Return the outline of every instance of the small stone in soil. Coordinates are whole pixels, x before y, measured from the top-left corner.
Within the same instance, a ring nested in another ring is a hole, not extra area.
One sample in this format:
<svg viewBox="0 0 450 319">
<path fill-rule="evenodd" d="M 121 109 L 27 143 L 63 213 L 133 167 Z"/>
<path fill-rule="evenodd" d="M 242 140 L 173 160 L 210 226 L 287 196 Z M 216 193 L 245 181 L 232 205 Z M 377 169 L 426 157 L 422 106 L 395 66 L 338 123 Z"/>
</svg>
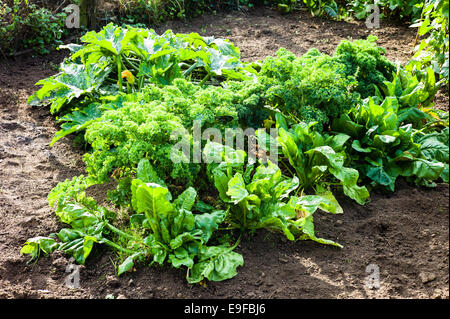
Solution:
<svg viewBox="0 0 450 319">
<path fill-rule="evenodd" d="M 436 275 L 432 273 L 427 273 L 421 272 L 423 273 L 420 273 L 419 277 L 421 280 L 423 284 L 425 284 L 432 281 L 436 279 Z"/>
<path fill-rule="evenodd" d="M 114 276 L 107 276 L 107 286 L 113 288 L 118 288 L 120 285 L 120 281 Z"/>
</svg>

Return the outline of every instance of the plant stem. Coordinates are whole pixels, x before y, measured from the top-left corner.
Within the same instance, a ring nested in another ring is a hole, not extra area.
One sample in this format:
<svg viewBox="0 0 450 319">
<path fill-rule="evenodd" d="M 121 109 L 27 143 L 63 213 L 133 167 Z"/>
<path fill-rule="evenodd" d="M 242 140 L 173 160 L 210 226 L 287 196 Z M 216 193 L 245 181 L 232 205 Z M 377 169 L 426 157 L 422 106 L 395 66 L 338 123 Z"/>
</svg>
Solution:
<svg viewBox="0 0 450 319">
<path fill-rule="evenodd" d="M 117 234 L 130 240 L 137 240 L 134 237 L 126 233 L 119 229 L 108 223 L 106 223 L 106 226 L 113 232 Z"/>
<path fill-rule="evenodd" d="M 303 197 L 303 193 L 304 189 L 300 187 L 297 189 L 296 195 L 298 198 L 298 194 L 301 192 L 300 198 Z"/>
<path fill-rule="evenodd" d="M 130 63 L 130 65 L 135 71 L 139 72 L 139 68 L 124 55 L 123 54 L 123 58 L 129 65 Z"/>
<path fill-rule="evenodd" d="M 283 163 L 283 164 L 287 170 L 288 170 L 292 177 L 296 176 L 295 175 L 290 169 L 287 165 L 287 164 L 282 161 L 280 162 Z"/>
<path fill-rule="evenodd" d="M 242 212 L 243 216 L 243 220 L 241 221 L 242 223 L 239 228 L 243 231 L 248 229 L 247 220 L 247 211 L 244 202 L 246 201 L 242 201 L 238 203 L 238 204 Z"/>
<path fill-rule="evenodd" d="M 415 47 L 417 44 L 418 38 L 419 40 L 419 35 L 420 27 L 419 27 L 416 34 L 415 41 L 413 46 Z M 424 11 L 426 3 L 424 1 L 421 13 L 420 21 L 423 21 Z"/>
<path fill-rule="evenodd" d="M 122 247 L 115 243 L 105 238 L 102 238 L 102 242 L 117 250 L 122 252 L 128 255 L 131 255 L 135 253 L 136 252 Z"/>
<path fill-rule="evenodd" d="M 240 225 L 235 223 L 231 221 L 228 221 L 228 223 L 233 227 L 230 229 L 241 229 L 241 226 Z"/>
<path fill-rule="evenodd" d="M 117 57 L 118 73 L 118 80 L 119 92 L 122 92 L 122 62 L 121 57 L 119 54 Z"/>
<path fill-rule="evenodd" d="M 144 77 L 143 75 L 139 78 L 138 91 L 140 91 L 144 83 Z"/>
<path fill-rule="evenodd" d="M 197 65 L 197 63 L 194 63 L 193 65 L 188 68 L 184 73 L 183 71 L 183 76 L 185 77 L 191 73 L 195 68 Z"/>
<path fill-rule="evenodd" d="M 295 122 L 300 123 L 301 121 L 300 119 L 290 112 L 287 114 L 290 116 L 291 120 L 293 120 Z"/>
<path fill-rule="evenodd" d="M 234 227 L 227 227 L 219 228 L 216 230 L 233 230 L 238 228 L 236 227 L 232 226 Z"/>
<path fill-rule="evenodd" d="M 128 57 L 127 60 L 139 62 L 142 60 L 136 58 Z"/>
<path fill-rule="evenodd" d="M 239 236 L 235 244 L 229 248 L 230 251 L 235 249 L 239 244 L 241 240 L 243 233 L 242 231 L 241 231 Z"/>
<path fill-rule="evenodd" d="M 201 86 L 209 79 L 211 74 L 209 72 L 202 80 L 199 84 Z"/>
<path fill-rule="evenodd" d="M 341 186 L 342 184 L 343 183 L 338 183 L 328 182 L 324 182 L 324 184 L 330 185 Z"/>
</svg>

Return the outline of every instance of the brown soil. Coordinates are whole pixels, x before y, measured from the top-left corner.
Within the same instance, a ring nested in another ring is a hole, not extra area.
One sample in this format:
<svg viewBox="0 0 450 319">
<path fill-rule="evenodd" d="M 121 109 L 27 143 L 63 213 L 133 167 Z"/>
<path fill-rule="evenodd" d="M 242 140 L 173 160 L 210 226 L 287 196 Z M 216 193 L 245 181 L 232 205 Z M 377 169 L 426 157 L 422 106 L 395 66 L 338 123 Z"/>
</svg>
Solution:
<svg viewBox="0 0 450 319">
<path fill-rule="evenodd" d="M 113 253 L 99 246 L 80 271 L 80 289 L 71 289 L 65 285 L 69 257 L 56 253 L 27 266 L 26 259 L 18 254 L 26 238 L 57 232 L 62 226 L 47 203 L 47 194 L 58 182 L 83 173 L 82 151 L 74 148 L 71 138 L 64 139 L 50 148 L 49 144 L 58 126 L 48 110 L 32 108 L 26 104 L 27 97 L 37 89 L 33 83 L 56 72 L 53 67 L 63 59 L 63 52 L 44 57 L 25 57 L 0 64 L 0 298 L 105 298 L 109 293 L 119 298 L 449 298 L 449 189 L 447 184 L 431 189 L 417 188 L 400 181 L 395 194 L 381 194 L 373 192 L 371 202 L 363 207 L 342 198 L 344 215 L 332 215 L 316 214 L 316 228 L 320 236 L 335 240 L 344 245 L 343 250 L 310 242 L 288 242 L 280 236 L 262 231 L 244 240 L 237 249 L 244 257 L 245 265 L 239 268 L 236 278 L 222 282 L 209 282 L 206 287 L 187 284 L 184 272 L 166 267 L 138 265 L 136 272 L 126 274 L 117 279 L 114 275 Z M 343 38 L 363 38 L 371 33 L 379 36 L 379 44 L 386 47 L 388 58 L 404 62 L 409 58 L 415 32 L 406 26 L 383 21 L 380 30 L 369 31 L 363 23 L 334 22 L 310 17 L 306 12 L 285 16 L 265 8 L 248 14 L 236 13 L 202 17 L 187 23 L 172 22 L 156 30 L 172 29 L 176 32 L 192 32 L 229 38 L 239 47 L 245 60 L 263 59 L 284 47 L 299 55 L 314 47 L 331 54 Z M 366 268 L 370 264 L 377 264 L 380 272 L 380 289 L 370 289 L 365 286 Z M 441 94 L 435 99 L 439 108 L 448 109 L 448 96 Z"/>
</svg>

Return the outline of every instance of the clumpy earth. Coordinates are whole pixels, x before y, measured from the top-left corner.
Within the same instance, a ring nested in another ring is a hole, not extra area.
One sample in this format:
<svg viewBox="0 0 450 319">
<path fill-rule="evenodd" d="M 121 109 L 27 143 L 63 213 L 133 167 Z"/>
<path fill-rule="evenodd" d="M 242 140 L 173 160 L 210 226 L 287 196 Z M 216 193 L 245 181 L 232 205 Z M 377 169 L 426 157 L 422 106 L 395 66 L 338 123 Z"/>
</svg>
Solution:
<svg viewBox="0 0 450 319">
<path fill-rule="evenodd" d="M 449 186 L 444 184 L 431 189 L 416 187 L 400 181 L 394 194 L 372 192 L 371 202 L 362 207 L 342 197 L 340 201 L 344 209 L 343 215 L 328 215 L 317 213 L 315 221 L 317 234 L 343 244 L 343 249 L 321 245 L 313 242 L 289 242 L 277 234 L 261 231 L 243 240 L 236 250 L 244 255 L 244 266 L 239 268 L 236 278 L 221 282 L 210 282 L 205 285 L 188 285 L 184 271 L 167 267 L 139 265 L 135 272 L 125 274 L 117 279 L 115 275 L 115 254 L 104 247 L 97 247 L 84 266 L 78 268 L 80 279 L 78 288 L 69 288 L 74 270 L 69 257 L 57 252 L 28 265 L 27 258 L 19 254 L 20 248 L 28 238 L 56 232 L 62 227 L 47 202 L 47 194 L 58 182 L 84 173 L 83 151 L 74 147 L 72 138 L 65 138 L 50 148 L 49 143 L 59 126 L 46 108 L 32 108 L 26 104 L 27 97 L 37 89 L 34 84 L 40 79 L 56 73 L 56 67 L 65 56 L 66 52 L 56 52 L 44 57 L 23 56 L 0 63 L 0 298 L 104 298 L 108 295 L 120 298 L 371 298 L 449 298 Z M 169 28 L 176 32 L 197 32 L 204 35 L 228 38 L 240 48 L 244 61 L 254 61 L 272 55 L 282 46 L 299 55 L 314 47 L 331 55 L 341 39 L 359 39 L 371 34 L 377 35 L 389 58 L 405 64 L 411 54 L 416 31 L 403 24 L 381 21 L 381 29 L 368 30 L 363 22 L 338 22 L 310 17 L 307 12 L 284 15 L 269 9 L 260 9 L 248 13 L 236 12 L 205 16 L 186 22 L 172 22 L 154 28 L 160 33 Z M 436 106 L 448 110 L 448 95 L 441 92 L 436 96 Z M 379 288 L 365 285 L 367 278 L 379 274 Z"/>
</svg>

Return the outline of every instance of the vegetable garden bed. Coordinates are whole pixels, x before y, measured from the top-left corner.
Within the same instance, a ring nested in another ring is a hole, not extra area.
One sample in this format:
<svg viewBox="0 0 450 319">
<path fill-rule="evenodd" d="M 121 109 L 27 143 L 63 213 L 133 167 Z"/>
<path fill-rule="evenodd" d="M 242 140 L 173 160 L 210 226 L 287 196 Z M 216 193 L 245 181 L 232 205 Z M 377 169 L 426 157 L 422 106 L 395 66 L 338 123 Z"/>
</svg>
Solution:
<svg viewBox="0 0 450 319">
<path fill-rule="evenodd" d="M 213 165 L 207 171 L 218 191 L 202 192 L 199 197 L 209 204 L 202 207 L 187 198 L 194 196 L 196 171 L 184 181 L 178 169 L 157 165 L 162 155 L 148 156 L 156 172 L 138 154 L 135 161 L 112 162 L 102 152 L 102 141 L 98 141 L 97 151 L 102 162 L 93 157 L 86 160 L 89 172 L 101 181 L 112 173 L 127 178 L 127 168 L 136 180 L 122 182 L 122 192 L 131 183 L 132 193 L 111 192 L 114 203 L 132 207 L 132 220 L 139 224 L 153 212 L 148 206 L 138 204 L 158 191 L 166 194 L 165 186 L 159 175 L 171 176 L 171 191 L 174 199 L 186 189 L 186 184 L 194 186 L 173 205 L 173 212 L 183 210 L 167 220 L 175 226 L 177 217 L 185 213 L 187 226 L 191 209 L 196 213 L 195 226 L 171 234 L 172 238 L 143 238 L 125 226 L 126 236 L 116 230 L 130 221 L 127 212 L 121 211 L 118 219 L 101 225 L 121 237 L 94 237 L 99 234 L 62 232 L 46 202 L 47 195 L 57 182 L 84 174 L 83 152 L 74 149 L 70 138 L 65 137 L 48 147 L 58 126 L 44 108 L 29 109 L 25 102 L 35 82 L 53 72 L 42 68 L 30 59 L 2 66 L 7 75 L 2 80 L 2 128 L 6 133 L 2 140 L 2 174 L 5 178 L 1 185 L 3 245 L 7 253 L 1 257 L 3 292 L 6 296 L 74 296 L 102 298 L 109 294 L 128 297 L 286 297 L 290 298 L 355 297 L 448 297 L 448 188 L 448 184 L 440 184 L 434 188 L 417 187 L 399 177 L 394 193 L 371 190 L 371 201 L 359 175 L 392 190 L 398 169 L 383 174 L 377 167 L 379 160 L 392 160 L 387 155 L 373 154 L 370 149 L 382 149 L 380 142 L 389 145 L 395 137 L 407 141 L 397 148 L 415 158 L 400 159 L 417 164 L 402 168 L 402 174 L 420 184 L 438 181 L 446 165 L 429 152 L 419 155 L 420 147 L 407 142 L 412 129 L 422 129 L 423 123 L 430 123 L 427 113 L 419 113 L 427 122 L 411 123 L 422 126 L 399 129 L 397 121 L 389 122 L 389 113 L 399 114 L 407 120 L 417 114 L 408 109 L 426 102 L 429 79 L 423 76 L 424 93 L 412 99 L 397 90 L 367 93 L 362 79 L 348 78 L 342 68 L 349 60 L 345 54 L 358 47 L 368 47 L 374 55 L 377 51 L 371 42 L 345 42 L 334 56 L 336 46 L 351 35 L 354 40 L 368 36 L 364 26 L 310 19 L 305 16 L 281 16 L 277 13 L 262 11 L 249 16 L 224 16 L 195 19 L 192 26 L 170 25 L 175 32 L 205 31 L 209 35 L 223 36 L 221 32 L 231 33 L 229 37 L 238 47 L 242 45 L 243 60 L 250 61 L 272 55 L 281 47 L 292 50 L 297 57 L 281 50 L 278 60 L 265 59 L 265 79 L 260 85 L 280 89 L 283 103 L 274 101 L 281 96 L 276 91 L 266 100 L 285 112 L 246 117 L 252 103 L 241 102 L 242 110 L 233 110 L 231 102 L 225 110 L 213 109 L 211 113 L 233 119 L 239 113 L 243 121 L 266 119 L 270 115 L 273 121 L 278 123 L 286 168 L 265 167 L 250 173 L 247 167 L 231 169 L 225 157 L 222 171 Z M 309 94 L 317 112 L 311 115 L 323 127 L 315 132 L 300 125 L 291 127 L 290 120 L 306 116 L 305 112 L 292 113 L 288 103 L 297 96 L 286 96 L 286 80 L 277 81 L 274 71 L 282 74 L 280 66 L 289 66 L 286 72 L 289 78 L 299 77 L 297 85 L 306 77 L 304 91 L 310 82 L 316 85 Z M 207 66 L 188 64 L 180 72 L 193 72 L 193 82 L 212 84 L 227 77 L 247 82 L 259 67 L 233 60 L 223 64 L 211 62 Z M 59 240 L 37 238 L 30 240 L 23 252 L 37 255 L 39 248 L 64 250 L 86 265 L 81 268 L 80 289 L 69 290 L 65 285 L 69 257 L 57 251 L 29 266 L 16 254 L 27 238 L 46 235 L 59 232 Z M 410 41 L 415 34 L 400 26 L 389 25 L 377 34 L 389 60 L 407 61 Z M 61 217 L 76 205 L 103 222 L 107 220 L 108 211 L 102 216 L 97 215 L 100 210 L 75 187 L 75 198 L 60 186 L 52 194 Z M 291 204 L 282 220 L 252 220 L 248 204 L 258 205 L 252 195 L 257 195 L 265 205 Z M 128 116 L 138 104 L 113 109 L 98 127 L 86 125 L 88 143 L 96 142 L 97 134 L 107 136 L 106 123 Z M 205 247 L 215 228 L 231 226 L 244 231 L 236 243 L 240 231 L 229 232 L 214 239 L 215 247 L 195 255 L 192 246 L 182 246 L 193 242 Z M 366 267 L 376 263 L 381 269 L 382 285 L 377 291 L 365 288 Z M 205 272 L 203 266 L 193 266 L 218 256 L 218 249 L 230 265 L 225 272 Z M 80 118 L 100 115 L 102 109 L 90 103 L 88 112 L 69 114 L 65 132 L 71 132 Z M 211 93 L 224 97 L 228 91 L 209 86 L 204 92 L 176 79 L 178 89 L 194 92 L 199 100 Z M 107 185 L 96 185 L 86 191 L 101 205 L 119 211 L 106 200 Z M 166 92 L 165 87 L 144 93 L 151 97 L 165 95 L 169 105 L 181 98 L 175 86 Z M 315 207 L 335 213 L 343 210 L 343 215 L 326 215 L 316 211 L 314 221 L 319 235 L 334 242 L 319 239 L 306 224 Z M 136 79 L 124 74 L 122 90 L 131 93 L 147 80 L 135 73 Z M 300 156 L 289 149 L 289 136 L 306 141 L 297 148 L 309 157 L 309 163 L 298 162 Z M 217 40 L 210 45 L 220 60 L 235 48 Z M 396 82 L 389 74 L 397 70 L 387 59 L 378 57 L 387 72 L 374 81 Z M 264 174 L 277 175 L 279 171 L 287 176 L 269 180 L 270 198 L 262 197 Z M 164 266 L 147 267 L 147 259 L 160 255 L 161 244 L 168 244 L 167 258 L 154 258 Z M 97 241 L 107 242 L 114 238 L 109 246 L 119 245 L 120 256 L 99 244 L 86 260 L 92 244 Z M 68 250 L 61 242 L 71 243 L 81 237 L 87 248 L 80 252 Z M 326 175 L 337 200 L 327 192 L 327 185 L 309 185 L 308 182 Z M 359 93 L 380 97 L 362 102 L 345 88 L 359 86 Z M 240 211 L 234 211 L 233 205 L 221 206 L 220 200 L 239 203 L 245 198 L 247 202 Z M 127 68 L 146 68 L 139 56 L 132 56 Z M 424 135 L 421 140 L 434 137 L 440 143 L 446 128 L 438 127 L 434 136 Z M 103 79 L 116 72 L 110 85 L 114 85 L 123 68 L 116 65 Z M 338 248 L 308 241 L 290 242 L 294 237 L 345 246 Z M 246 101 L 242 86 L 235 85 L 237 101 Z M 345 111 L 336 108 L 345 104 L 355 108 L 346 118 L 341 116 Z M 400 31 L 406 45 L 394 44 L 391 38 Z M 355 163 L 350 164 L 336 155 L 345 151 Z M 118 140 L 113 145 L 129 150 L 136 142 L 127 145 Z M 189 268 L 186 282 L 185 272 L 168 266 L 168 260 L 175 267 Z M 336 30 L 324 43 L 323 30 Z M 67 99 L 53 104 L 55 113 L 65 103 Z M 375 138 L 364 138 L 365 130 L 373 130 Z M 106 87 L 98 88 L 82 94 L 97 94 Z M 280 182 L 284 184 L 282 192 L 272 191 Z M 208 32 L 208 19 L 215 20 L 215 26 Z M 329 74 L 336 74 L 340 77 L 325 83 Z M 284 200 L 294 189 L 296 197 L 290 201 Z M 398 96 L 399 105 L 384 96 Z M 267 52 L 250 49 L 263 44 Z M 64 99 L 79 97 L 63 91 Z M 279 31 L 291 29 L 290 35 L 280 36 Z M 82 227 L 72 224 L 76 232 L 87 231 Z M 170 200 L 166 199 L 160 209 L 170 207 Z M 423 163 L 431 167 L 419 175 Z M 406 80 L 401 90 L 411 92 Z M 318 98 L 313 95 L 318 87 L 323 94 Z M 314 153 L 324 157 L 314 164 Z M 186 42 L 205 40 L 189 36 Z M 299 75 L 299 66 L 311 71 Z M 242 32 L 254 34 L 255 38 L 243 37 Z M 173 81 L 164 74 L 158 81 Z M 307 31 L 312 35 L 308 42 L 303 36 Z M 282 230 L 280 235 L 263 229 Z M 242 24 L 253 25 L 240 32 Z M 232 190 L 243 190 L 247 183 L 245 195 Z M 437 106 L 446 111 L 445 101 Z M 329 136 L 329 129 L 341 133 Z M 321 108 L 334 103 L 335 109 Z M 381 115 L 385 117 L 384 123 L 377 123 Z M 185 251 L 193 255 L 183 260 Z M 130 246 L 130 240 L 143 246 Z M 308 74 L 322 76 L 308 79 Z M 15 150 L 13 140 L 20 145 Z M 367 115 L 373 123 L 366 123 Z M 149 98 L 138 96 L 138 101 Z M 360 66 L 369 66 L 366 60 Z M 441 100 L 449 99 L 439 94 Z M 202 284 L 192 286 L 188 282 Z"/>
</svg>

